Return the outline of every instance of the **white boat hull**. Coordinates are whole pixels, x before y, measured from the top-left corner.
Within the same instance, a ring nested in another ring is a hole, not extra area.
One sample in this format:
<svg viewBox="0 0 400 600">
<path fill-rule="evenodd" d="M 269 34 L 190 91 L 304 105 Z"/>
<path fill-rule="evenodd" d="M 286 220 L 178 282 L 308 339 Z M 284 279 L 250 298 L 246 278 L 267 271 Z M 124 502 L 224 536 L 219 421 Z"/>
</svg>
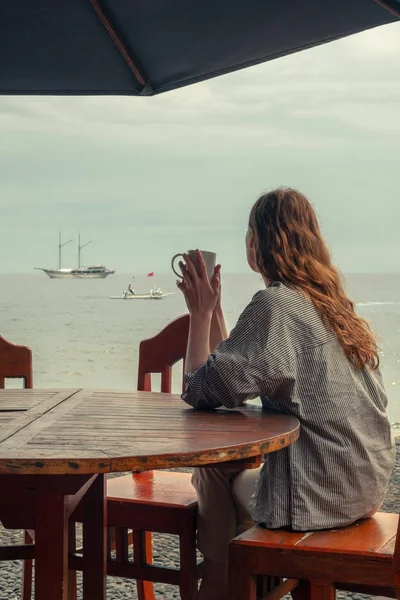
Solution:
<svg viewBox="0 0 400 600">
<path fill-rule="evenodd" d="M 109 297 L 112 299 L 132 300 L 136 299 L 137 300 L 143 299 L 141 300 L 160 300 L 170 294 L 153 294 L 155 295 L 149 294 L 126 294 L 128 295 L 114 296 Z"/>
<path fill-rule="evenodd" d="M 108 272 L 92 274 L 91 273 L 87 274 L 74 274 L 73 277 L 75 279 L 103 279 L 114 273 L 114 271 L 108 271 Z"/>
<path fill-rule="evenodd" d="M 74 270 L 64 269 L 66 270 L 59 270 L 39 269 L 41 270 L 52 279 L 103 279 L 116 272 L 110 269 L 106 269 L 103 271 L 99 271 L 91 273 L 78 273 Z"/>
</svg>

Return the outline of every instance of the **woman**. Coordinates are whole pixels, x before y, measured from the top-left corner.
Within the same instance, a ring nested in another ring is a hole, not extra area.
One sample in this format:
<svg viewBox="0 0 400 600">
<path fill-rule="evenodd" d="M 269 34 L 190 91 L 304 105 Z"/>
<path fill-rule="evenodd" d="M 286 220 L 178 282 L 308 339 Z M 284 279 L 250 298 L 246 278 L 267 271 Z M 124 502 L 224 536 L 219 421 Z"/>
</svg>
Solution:
<svg viewBox="0 0 400 600">
<path fill-rule="evenodd" d="M 198 254 L 199 274 L 187 255 L 181 266 L 183 281 L 178 284 L 184 295 L 191 317 L 186 363 L 186 389 L 182 398 L 195 409 L 234 408 L 248 399 L 260 396 L 264 407 L 297 417 L 301 424 L 300 437 L 293 446 L 265 456 L 265 462 L 259 470 L 205 468 L 195 469 L 193 483 L 198 493 L 199 509 L 198 546 L 205 558 L 205 570 L 197 600 L 221 600 L 226 598 L 228 543 L 238 532 L 256 522 L 271 528 L 288 527 L 300 531 L 341 527 L 373 514 L 382 504 L 393 467 L 395 452 L 386 411 L 387 399 L 380 374 L 377 342 L 367 323 L 355 313 L 353 303 L 347 298 L 320 231 L 314 209 L 303 195 L 293 189 L 278 189 L 260 197 L 251 210 L 246 241 L 247 260 L 251 269 L 261 274 L 266 288 L 254 295 L 228 338 L 220 301 L 220 266 L 216 267 L 212 283 L 208 280 L 202 256 Z"/>
</svg>

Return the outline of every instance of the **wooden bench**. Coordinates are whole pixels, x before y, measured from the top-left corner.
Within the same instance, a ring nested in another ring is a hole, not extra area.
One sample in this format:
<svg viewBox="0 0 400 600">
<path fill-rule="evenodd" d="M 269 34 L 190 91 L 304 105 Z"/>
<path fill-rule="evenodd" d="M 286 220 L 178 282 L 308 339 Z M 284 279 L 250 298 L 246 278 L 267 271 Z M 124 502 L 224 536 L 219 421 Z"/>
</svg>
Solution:
<svg viewBox="0 0 400 600">
<path fill-rule="evenodd" d="M 400 598 L 400 539 L 399 514 L 378 513 L 371 518 L 361 520 L 350 526 L 340 529 L 303 533 L 284 530 L 269 530 L 260 526 L 256 526 L 234 539 L 230 544 L 229 559 L 229 600 L 256 600 L 258 596 L 266 600 L 276 600 L 291 591 L 295 600 L 333 600 L 336 589 Z M 266 575 L 273 579 L 275 585 L 267 584 L 261 592 Z"/>
</svg>

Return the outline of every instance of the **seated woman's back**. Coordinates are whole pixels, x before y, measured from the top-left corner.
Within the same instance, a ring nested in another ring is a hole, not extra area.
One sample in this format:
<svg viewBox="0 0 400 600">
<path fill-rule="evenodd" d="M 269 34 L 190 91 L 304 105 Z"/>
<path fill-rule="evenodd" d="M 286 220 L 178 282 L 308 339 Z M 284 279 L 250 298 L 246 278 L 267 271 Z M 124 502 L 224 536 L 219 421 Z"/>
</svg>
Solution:
<svg viewBox="0 0 400 600">
<path fill-rule="evenodd" d="M 265 461 L 266 478 L 275 483 L 268 491 L 269 502 L 265 504 L 265 490 L 256 491 L 253 502 L 253 518 L 271 527 L 290 526 L 296 530 L 324 529 L 348 524 L 362 517 L 382 503 L 394 461 L 395 452 L 386 411 L 387 400 L 379 369 L 356 369 L 346 358 L 336 336 L 326 328 L 310 300 L 303 295 L 279 283 L 258 294 L 256 299 L 259 315 L 259 330 L 266 324 L 268 343 L 259 353 L 260 369 L 263 360 L 275 356 L 275 372 L 268 371 L 264 379 L 260 378 L 260 393 L 264 407 L 296 416 L 301 422 L 301 435 L 297 442 L 283 451 L 267 455 Z M 265 323 L 265 315 L 271 311 L 270 326 Z M 282 509 L 286 504 L 292 508 L 286 512 Z"/>
</svg>

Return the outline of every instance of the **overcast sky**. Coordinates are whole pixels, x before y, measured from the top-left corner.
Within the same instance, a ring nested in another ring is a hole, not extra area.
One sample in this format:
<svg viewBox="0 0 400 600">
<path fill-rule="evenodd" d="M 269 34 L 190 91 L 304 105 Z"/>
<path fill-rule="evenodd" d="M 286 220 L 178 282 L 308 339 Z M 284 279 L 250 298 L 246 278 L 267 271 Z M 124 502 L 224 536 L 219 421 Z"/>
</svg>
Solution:
<svg viewBox="0 0 400 600">
<path fill-rule="evenodd" d="M 64 267 L 76 266 L 76 238 L 80 229 L 83 240 L 94 239 L 83 255 L 83 263 L 103 263 L 122 272 L 168 271 L 170 255 L 194 247 L 217 251 L 226 271 L 245 271 L 243 241 L 249 209 L 260 191 L 282 185 L 296 186 L 314 202 L 336 262 L 344 272 L 400 272 L 400 203 L 399 180 L 400 135 L 400 24 L 395 24 L 154 98 L 90 98 L 0 97 L 0 272 L 32 272 L 33 267 L 56 267 L 59 228 L 66 240 L 73 236 L 75 242 L 64 249 Z"/>
</svg>

